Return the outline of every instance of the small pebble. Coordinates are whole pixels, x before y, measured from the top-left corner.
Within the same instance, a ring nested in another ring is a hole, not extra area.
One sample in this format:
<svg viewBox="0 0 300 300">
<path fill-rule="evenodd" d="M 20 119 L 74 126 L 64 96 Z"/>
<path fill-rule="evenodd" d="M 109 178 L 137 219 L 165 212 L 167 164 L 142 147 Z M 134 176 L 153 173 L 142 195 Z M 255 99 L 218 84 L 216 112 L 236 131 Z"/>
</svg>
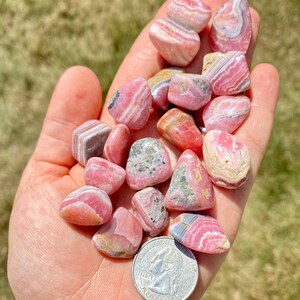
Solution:
<svg viewBox="0 0 300 300">
<path fill-rule="evenodd" d="M 112 117 L 118 122 L 127 125 L 129 129 L 138 130 L 142 128 L 146 125 L 148 120 L 152 106 L 152 98 L 151 91 L 145 79 L 140 76 L 125 83 L 114 95 L 109 103 L 108 110 Z"/>
<path fill-rule="evenodd" d="M 132 199 L 132 205 L 135 210 L 135 213 L 141 224 L 145 232 L 146 232 L 152 237 L 157 236 L 166 226 L 168 222 L 168 213 L 164 205 L 164 197 L 162 193 L 157 189 L 152 187 L 149 187 L 135 193 Z"/>
<path fill-rule="evenodd" d="M 96 225 L 100 225 L 109 221 L 112 215 L 112 206 L 111 201 L 108 195 L 103 191 L 97 188 L 90 186 L 85 186 L 76 190 L 68 195 L 62 202 L 59 210 L 60 216 L 70 223 L 78 225 L 91 226 Z"/>
<path fill-rule="evenodd" d="M 86 185 L 93 186 L 98 188 L 104 191 L 109 195 L 110 195 L 117 191 L 121 187 L 125 180 L 126 173 L 123 168 L 105 159 L 97 157 L 94 157 L 89 159 L 85 167 L 84 176 L 85 181 Z"/>
<path fill-rule="evenodd" d="M 169 209 L 187 211 L 197 211 L 211 208 L 215 205 L 215 201 L 212 183 L 207 172 L 194 152 L 190 150 L 187 150 L 183 152 L 178 161 L 172 177 L 170 185 L 165 197 L 165 206 Z"/>
<path fill-rule="evenodd" d="M 184 67 L 188 65 L 194 58 L 198 52 L 200 45 L 200 40 L 199 36 L 195 31 L 185 28 L 177 23 L 170 19 L 164 18 L 155 21 L 152 25 L 149 30 L 149 35 L 151 40 L 153 44 L 164 59 L 169 63 L 174 66 Z"/>
<path fill-rule="evenodd" d="M 83 165 L 85 165 L 89 158 L 94 157 L 99 157 L 102 155 L 104 146 L 109 134 L 110 134 L 112 127 L 98 120 L 89 120 L 84 123 L 75 129 L 73 133 L 72 140 L 72 155 L 77 161 Z"/>
<path fill-rule="evenodd" d="M 211 98 L 212 92 L 208 80 L 204 76 L 195 74 L 177 74 L 172 77 L 170 84 L 168 96 L 169 101 L 179 107 L 184 108 L 190 110 L 198 110 L 209 102 Z"/>
<path fill-rule="evenodd" d="M 220 226 L 214 218 L 208 216 L 193 214 L 185 213 L 180 215 L 176 218 L 174 223 L 169 227 L 169 233 L 179 242 L 185 246 L 193 250 L 200 252 L 212 254 L 216 254 L 220 253 L 225 252 L 230 248 L 230 243 Z"/>
<path fill-rule="evenodd" d="M 143 234 L 143 230 L 141 224 L 126 208 L 120 207 L 116 209 L 110 221 L 102 226 L 99 230 L 93 237 L 93 242 L 98 251 L 110 257 L 119 258 L 130 258 L 134 256 L 138 249 L 141 243 Z"/>
</svg>

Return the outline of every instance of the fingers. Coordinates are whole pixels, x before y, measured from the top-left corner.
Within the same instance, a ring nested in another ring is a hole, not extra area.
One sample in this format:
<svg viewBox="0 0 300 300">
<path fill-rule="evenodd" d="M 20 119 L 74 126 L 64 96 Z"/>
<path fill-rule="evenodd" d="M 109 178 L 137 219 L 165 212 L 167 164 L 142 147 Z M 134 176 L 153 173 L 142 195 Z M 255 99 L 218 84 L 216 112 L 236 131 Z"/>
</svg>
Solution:
<svg viewBox="0 0 300 300">
<path fill-rule="evenodd" d="M 39 163 L 39 171 L 42 164 L 45 168 L 49 168 L 49 172 L 63 172 L 60 176 L 68 173 L 70 167 L 76 163 L 72 156 L 72 151 L 71 147 L 72 135 L 74 129 L 86 120 L 99 118 L 102 100 L 100 84 L 95 74 L 90 70 L 84 67 L 77 66 L 69 69 L 63 74 L 59 80 L 53 93 L 45 119 L 40 137 L 32 158 L 35 162 Z M 59 166 L 62 168 L 51 168 L 54 166 Z"/>
</svg>

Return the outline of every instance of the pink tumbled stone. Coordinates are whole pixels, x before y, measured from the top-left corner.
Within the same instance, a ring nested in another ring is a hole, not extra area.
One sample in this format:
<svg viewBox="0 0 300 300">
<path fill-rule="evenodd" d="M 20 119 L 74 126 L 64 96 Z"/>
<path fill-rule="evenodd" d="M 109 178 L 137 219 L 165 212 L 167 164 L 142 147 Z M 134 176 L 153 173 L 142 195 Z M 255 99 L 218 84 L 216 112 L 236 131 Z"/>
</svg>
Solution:
<svg viewBox="0 0 300 300">
<path fill-rule="evenodd" d="M 249 98 L 245 96 L 221 96 L 214 99 L 208 103 L 205 107 L 203 111 L 203 119 L 205 127 L 207 131 L 215 129 L 230 133 L 236 130 L 243 122 L 248 115 L 250 111 L 251 104 Z"/>
<path fill-rule="evenodd" d="M 193 60 L 197 53 L 200 47 L 200 40 L 199 36 L 195 31 L 185 28 L 177 23 L 170 19 L 164 18 L 155 21 L 149 30 L 149 35 L 152 42 L 164 59 L 172 65 L 182 67 L 186 66 Z"/>
<path fill-rule="evenodd" d="M 209 174 L 211 179 L 215 185 L 229 189 L 234 189 L 239 187 L 244 184 L 249 174 L 251 162 L 250 161 L 250 155 L 247 146 L 236 137 L 228 133 L 217 130 L 209 130 L 205 136 L 203 147 L 203 156 L 206 169 Z"/>
<path fill-rule="evenodd" d="M 121 187 L 125 180 L 126 173 L 123 168 L 107 160 L 98 157 L 94 157 L 89 159 L 85 167 L 84 177 L 86 185 L 94 186 L 104 191 L 109 195 L 113 194 L 116 191 Z"/>
<path fill-rule="evenodd" d="M 142 189 L 148 186 L 153 186 L 157 184 L 165 181 L 171 177 L 172 171 L 169 154 L 162 142 L 154 138 L 144 138 L 136 141 L 131 147 L 128 158 L 126 168 L 126 180 L 130 188 L 136 190 Z"/>
<path fill-rule="evenodd" d="M 252 25 L 251 16 L 247 0 L 231 0 L 226 2 L 223 6 L 221 6 L 214 16 L 211 28 L 210 37 L 210 44 L 213 51 L 217 51 L 225 53 L 229 51 L 240 51 L 246 53 L 248 49 L 250 43 L 252 32 Z"/>
<path fill-rule="evenodd" d="M 146 232 L 153 237 L 158 235 L 166 226 L 168 222 L 168 213 L 164 205 L 164 197 L 162 193 L 157 189 L 152 187 L 148 187 L 136 193 L 135 194 L 132 199 L 132 205 L 135 210 L 136 215 L 140 222 L 145 232 Z"/>
<path fill-rule="evenodd" d="M 148 120 L 152 106 L 152 98 L 151 91 L 145 79 L 140 76 L 125 83 L 114 95 L 109 103 L 108 110 L 111 115 L 117 122 L 122 123 L 128 126 L 129 129 L 138 130 L 145 126 Z"/>
<path fill-rule="evenodd" d="M 85 186 L 76 190 L 67 196 L 62 202 L 59 210 L 60 216 L 70 223 L 78 225 L 82 225 L 89 226 L 98 225 L 102 224 L 106 222 L 111 218 L 112 214 L 112 206 L 111 201 L 107 194 L 103 191 L 97 188 L 90 186 Z"/>
<path fill-rule="evenodd" d="M 212 63 L 208 69 L 203 73 L 209 81 L 213 91 L 217 95 L 230 95 L 237 94 L 246 90 L 250 88 L 250 77 L 249 70 L 246 59 L 245 55 L 241 52 L 237 51 L 230 51 L 225 54 L 221 55 L 214 55 L 214 59 Z"/>
<path fill-rule="evenodd" d="M 141 243 L 143 234 L 143 230 L 141 225 L 139 221 L 126 209 L 120 206 L 114 213 L 110 221 L 102 226 L 99 230 L 93 237 L 93 242 L 98 251 L 110 257 L 121 258 L 129 258 L 134 256 L 138 249 Z"/>
<path fill-rule="evenodd" d="M 153 99 L 152 104 L 152 108 L 157 111 L 160 112 L 166 111 L 169 107 L 170 106 L 170 102 L 168 100 L 169 83 L 170 83 L 172 77 L 176 74 L 183 73 L 184 71 L 183 69 L 177 68 L 168 68 L 160 71 L 148 80 L 149 87 L 150 87 Z"/>
<path fill-rule="evenodd" d="M 174 170 L 169 188 L 165 196 L 165 206 L 169 209 L 175 210 L 192 211 L 204 210 L 213 207 L 215 203 L 213 188 L 211 181 L 207 172 L 194 152 L 190 150 L 186 150 L 181 155 Z"/>
<path fill-rule="evenodd" d="M 85 165 L 88 159 L 92 157 L 98 157 L 102 155 L 104 146 L 112 127 L 98 120 L 90 120 L 85 122 L 74 130 L 72 138 L 72 155 L 77 161 L 83 165 Z"/>
<path fill-rule="evenodd" d="M 117 125 L 113 127 L 109 135 L 104 147 L 103 153 L 103 157 L 108 160 L 120 166 L 124 167 L 126 162 L 129 150 L 132 143 L 132 137 L 129 129 L 126 125 L 122 124 L 117 124 Z"/>
<path fill-rule="evenodd" d="M 172 77 L 170 84 L 168 96 L 169 101 L 174 104 L 182 108 L 190 110 L 198 110 L 209 102 L 211 98 L 212 92 L 208 80 L 204 76 L 195 74 L 177 74 Z"/>
<path fill-rule="evenodd" d="M 181 24 L 182 25 L 199 33 L 206 27 L 211 17 L 212 13 L 211 8 L 200 0 L 172 0 L 169 5 L 167 15 L 168 13 L 168 17 Z"/>
<path fill-rule="evenodd" d="M 214 218 L 208 216 L 193 214 L 184 213 L 180 215 L 176 218 L 174 223 L 169 227 L 169 232 L 174 238 L 176 240 L 185 246 L 191 249 L 196 251 L 205 253 L 216 254 L 221 253 L 227 251 L 230 247 L 230 243 L 220 226 Z"/>
</svg>

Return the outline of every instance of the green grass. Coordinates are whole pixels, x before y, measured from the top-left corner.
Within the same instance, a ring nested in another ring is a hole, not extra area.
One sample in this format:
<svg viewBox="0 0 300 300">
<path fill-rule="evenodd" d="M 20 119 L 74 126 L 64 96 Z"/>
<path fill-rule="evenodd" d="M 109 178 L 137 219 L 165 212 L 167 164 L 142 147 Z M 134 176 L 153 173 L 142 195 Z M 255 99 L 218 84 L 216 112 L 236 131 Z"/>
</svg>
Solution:
<svg viewBox="0 0 300 300">
<path fill-rule="evenodd" d="M 13 299 L 6 278 L 7 234 L 10 210 L 21 173 L 34 148 L 51 94 L 59 75 L 67 68 L 73 65 L 84 65 L 93 69 L 100 78 L 105 94 L 120 63 L 139 31 L 152 16 L 163 1 L 151 0 L 146 1 L 134 0 L 127 1 L 115 0 L 108 1 L 76 0 L 63 1 L 21 0 L 1 0 L 0 6 L 0 171 L 0 300 Z M 255 57 L 254 63 L 267 62 L 273 63 L 280 70 L 281 80 L 280 102 L 278 106 L 272 139 L 246 210 L 240 232 L 235 244 L 219 274 L 205 295 L 203 299 L 276 299 L 296 299 L 300 292 L 299 284 L 300 246 L 299 234 L 300 222 L 298 214 L 300 210 L 300 161 L 299 157 L 300 141 L 299 129 L 300 109 L 298 97 L 300 93 L 299 33 L 300 5 L 298 0 L 279 1 L 255 0 L 250 2 L 259 12 L 262 19 L 261 34 Z"/>
</svg>

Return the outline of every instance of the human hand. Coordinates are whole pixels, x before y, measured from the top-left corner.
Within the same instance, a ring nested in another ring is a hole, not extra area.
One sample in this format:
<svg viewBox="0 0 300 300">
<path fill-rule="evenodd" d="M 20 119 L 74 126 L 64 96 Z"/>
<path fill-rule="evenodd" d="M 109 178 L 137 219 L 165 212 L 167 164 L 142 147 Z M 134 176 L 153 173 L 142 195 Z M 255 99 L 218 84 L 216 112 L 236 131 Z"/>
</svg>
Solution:
<svg viewBox="0 0 300 300">
<path fill-rule="evenodd" d="M 17 299 L 51 299 L 64 298 L 85 299 L 140 299 L 131 279 L 131 259 L 113 259 L 100 255 L 91 242 L 91 238 L 96 229 L 92 228 L 83 228 L 67 224 L 59 215 L 58 211 L 61 202 L 68 194 L 84 184 L 82 166 L 76 163 L 71 154 L 71 139 L 73 130 L 85 120 L 99 118 L 102 99 L 100 85 L 95 75 L 88 69 L 81 67 L 75 67 L 66 71 L 59 80 L 52 97 L 37 146 L 23 174 L 16 196 L 10 222 L 9 243 L 8 276 L 13 291 Z M 242 126 L 235 134 L 248 146 L 252 160 L 250 177 L 242 187 L 236 190 L 227 190 L 215 187 L 216 207 L 206 212 L 216 218 L 231 242 L 235 239 L 245 205 L 270 137 L 274 112 L 278 94 L 278 74 L 272 66 L 263 64 L 256 67 L 251 74 L 251 87 L 250 96 L 252 103 L 250 115 Z M 108 100 L 121 85 L 134 77 L 141 76 L 148 79 L 166 65 L 148 38 L 149 24 L 143 31 L 124 60 L 116 76 L 108 94 Z M 196 253 L 200 270 L 199 283 L 191 299 L 199 299 L 217 272 L 227 254 L 210 255 Z M 199 72 L 204 54 L 208 52 L 207 30 L 201 33 L 201 50 L 191 65 L 186 68 L 186 72 Z M 114 208 L 118 206 L 129 206 L 133 192 L 126 185 L 112 197 Z M 158 136 L 155 124 L 159 117 L 154 112 L 146 127 L 135 134 L 135 138 Z M 259 19 L 256 13 L 252 10 L 253 30 L 253 37 L 247 56 L 250 64 L 258 33 Z M 102 111 L 100 119 L 109 124 L 115 123 L 107 111 L 107 101 Z M 206 2 L 215 11 L 224 1 L 215 1 L 211 0 Z M 166 16 L 167 2 L 159 11 L 156 17 Z"/>
</svg>

